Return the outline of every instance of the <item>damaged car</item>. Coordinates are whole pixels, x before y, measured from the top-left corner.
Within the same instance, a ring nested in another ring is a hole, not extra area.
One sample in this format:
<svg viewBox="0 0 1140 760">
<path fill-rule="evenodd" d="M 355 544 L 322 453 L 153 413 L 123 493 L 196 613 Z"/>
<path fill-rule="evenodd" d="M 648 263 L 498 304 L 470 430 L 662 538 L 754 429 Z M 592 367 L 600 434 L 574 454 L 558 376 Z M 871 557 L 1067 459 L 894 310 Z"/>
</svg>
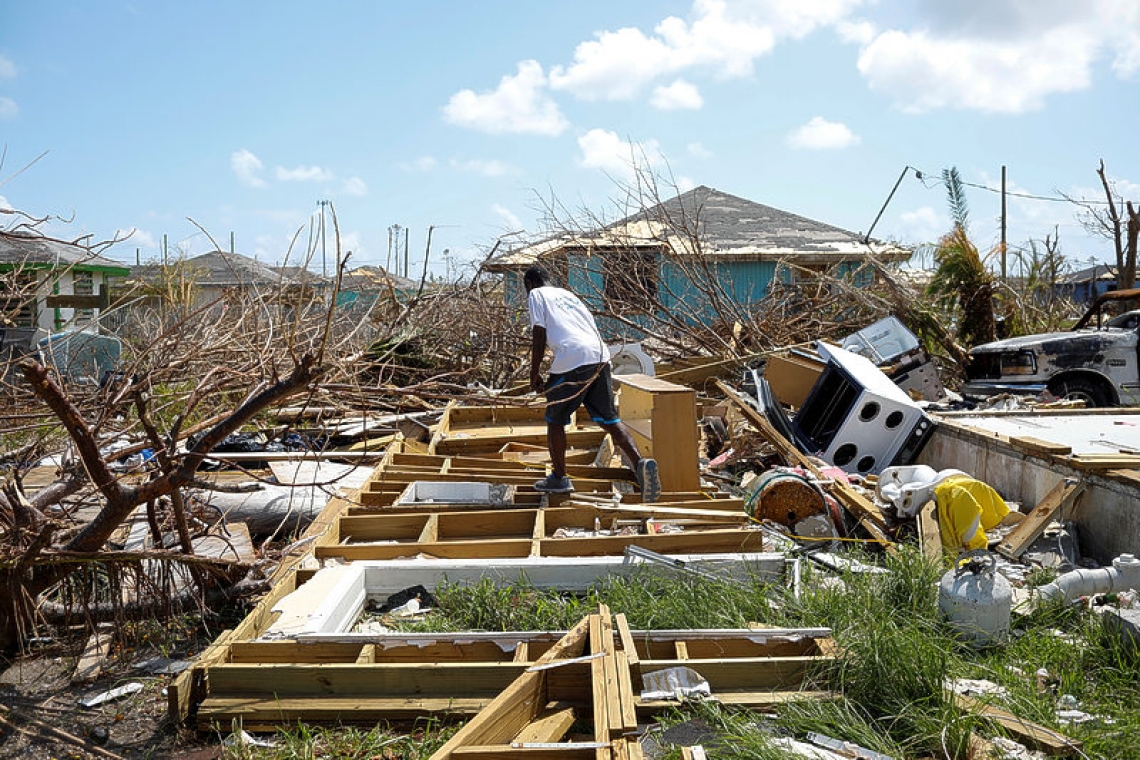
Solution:
<svg viewBox="0 0 1140 760">
<path fill-rule="evenodd" d="M 1099 297 L 1069 331 L 1015 337 L 981 345 L 971 349 L 966 382 L 961 389 L 965 397 L 982 398 L 1005 393 L 1037 395 L 1047 391 L 1058 398 L 1079 400 L 1091 407 L 1130 406 L 1140 405 L 1140 311 L 1129 311 L 1113 317 L 1117 307 L 1140 298 L 1140 288 L 1105 293 Z"/>
</svg>

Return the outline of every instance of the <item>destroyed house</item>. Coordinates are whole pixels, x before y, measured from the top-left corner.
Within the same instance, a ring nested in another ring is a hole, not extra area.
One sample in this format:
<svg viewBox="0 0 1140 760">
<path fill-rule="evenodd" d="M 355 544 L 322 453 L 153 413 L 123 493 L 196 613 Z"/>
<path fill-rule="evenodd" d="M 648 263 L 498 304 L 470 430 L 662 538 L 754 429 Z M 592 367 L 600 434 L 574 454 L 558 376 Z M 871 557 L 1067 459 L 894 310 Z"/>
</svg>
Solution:
<svg viewBox="0 0 1140 760">
<path fill-rule="evenodd" d="M 173 288 L 193 287 L 197 303 L 207 303 L 230 295 L 255 296 L 266 301 L 298 306 L 320 301 L 322 292 L 327 286 L 327 279 L 307 272 L 302 276 L 294 274 L 295 267 L 274 268 L 249 257 L 234 252 L 214 251 L 192 258 L 164 263 L 152 263 L 132 268 L 130 278 L 148 289 L 163 292 Z"/>
<path fill-rule="evenodd" d="M 410 279 L 391 273 L 379 266 L 365 265 L 346 272 L 342 277 L 337 295 L 337 307 L 342 308 L 368 308 L 378 301 L 390 299 L 402 299 L 415 292 L 418 283 Z"/>
<path fill-rule="evenodd" d="M 621 315 L 626 322 L 646 324 L 638 315 L 668 311 L 681 312 L 694 323 L 710 323 L 717 317 L 714 298 L 724 298 L 743 306 L 766 297 L 775 282 L 791 286 L 812 285 L 821 275 L 852 276 L 860 286 L 871 285 L 872 276 L 865 266 L 870 255 L 880 262 L 903 262 L 912 254 L 908 249 L 863 238 L 858 234 L 704 186 L 699 187 L 597 229 L 575 234 L 565 233 L 499 255 L 484 265 L 487 271 L 503 273 L 508 304 L 523 301 L 522 273 L 532 264 L 544 265 L 556 282 L 578 293 L 595 311 Z"/>
<path fill-rule="evenodd" d="M 37 331 L 54 332 L 69 326 L 80 327 L 91 323 L 97 319 L 99 311 L 107 308 L 110 288 L 115 280 L 129 274 L 127 266 L 98 255 L 86 247 L 37 235 L 0 233 L 0 328 L 8 337 L 1 341 L 28 339 Z"/>
</svg>

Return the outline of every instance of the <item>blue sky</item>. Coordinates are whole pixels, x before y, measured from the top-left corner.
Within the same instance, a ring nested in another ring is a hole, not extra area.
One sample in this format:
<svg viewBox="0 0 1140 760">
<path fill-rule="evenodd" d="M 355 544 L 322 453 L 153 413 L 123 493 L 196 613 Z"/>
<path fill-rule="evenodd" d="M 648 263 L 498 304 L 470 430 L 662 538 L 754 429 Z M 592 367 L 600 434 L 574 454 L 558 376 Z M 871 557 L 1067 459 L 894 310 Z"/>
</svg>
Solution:
<svg viewBox="0 0 1140 760">
<path fill-rule="evenodd" d="M 220 245 L 273 264 L 298 261 L 310 244 L 311 225 L 327 199 L 353 264 L 386 264 L 392 225 L 405 227 L 414 275 L 432 229 L 432 271 L 479 259 L 507 232 L 540 233 L 547 204 L 611 219 L 635 154 L 665 177 L 663 197 L 702 184 L 851 230 L 866 232 L 905 166 L 909 170 L 874 231 L 875 237 L 913 244 L 933 241 L 950 226 L 940 171 L 955 165 L 968 186 L 973 239 L 986 251 L 999 240 L 1001 166 L 1006 165 L 1009 193 L 1104 200 L 1096 173 L 1101 158 L 1122 197 L 1140 203 L 1140 3 L 1135 0 L 882 0 L 726 0 L 544 3 L 470 2 L 192 2 L 0 0 L 0 209 L 70 220 L 46 227 L 54 236 L 102 241 L 135 231 L 105 254 L 124 261 L 155 259 L 166 235 L 172 253 L 199 254 Z M 1080 265 L 1111 257 L 1109 243 L 1084 232 L 1072 203 L 1008 197 L 1008 238 L 1013 248 L 1058 233 L 1063 253 Z M 326 267 L 333 258 L 332 219 L 327 217 Z M 0 224 L 9 229 L 23 217 L 4 213 Z"/>
</svg>

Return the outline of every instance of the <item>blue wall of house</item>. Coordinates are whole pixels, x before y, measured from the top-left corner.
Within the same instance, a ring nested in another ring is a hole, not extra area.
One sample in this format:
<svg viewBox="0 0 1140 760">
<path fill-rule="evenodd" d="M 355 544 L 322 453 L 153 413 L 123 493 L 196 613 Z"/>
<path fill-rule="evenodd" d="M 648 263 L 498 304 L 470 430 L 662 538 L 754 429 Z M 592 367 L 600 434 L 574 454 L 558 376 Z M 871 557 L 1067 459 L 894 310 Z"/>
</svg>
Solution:
<svg viewBox="0 0 1140 760">
<path fill-rule="evenodd" d="M 713 322 L 717 315 L 706 294 L 693 283 L 685 268 L 670 259 L 661 262 L 658 272 L 658 299 L 664 309 L 671 310 L 689 324 Z M 768 294 L 770 285 L 777 276 L 777 264 L 771 261 L 714 261 L 709 264 L 710 275 L 718 283 L 725 297 L 743 306 L 759 301 Z M 601 256 L 571 255 L 568 259 L 568 282 L 564 285 L 579 296 L 593 312 L 598 313 L 604 310 L 604 276 Z M 649 317 L 632 315 L 620 320 L 604 317 L 598 318 L 599 329 L 607 340 L 637 340 L 645 336 L 633 325 L 648 326 Z M 526 299 L 521 272 L 510 272 L 504 276 L 504 296 L 507 303 L 525 305 Z M 860 268 L 861 262 L 854 261 L 840 264 L 834 273 L 839 276 L 850 276 Z M 853 276 L 856 287 L 868 287 L 873 281 L 873 274 L 867 269 Z M 787 281 L 792 275 L 785 267 L 780 273 L 781 280 Z"/>
<path fill-rule="evenodd" d="M 758 261 L 730 262 L 717 261 L 709 265 L 710 275 L 718 283 L 725 296 L 740 304 L 748 304 L 760 300 L 767 294 L 769 285 L 775 276 L 776 267 L 773 262 Z M 671 261 L 665 261 L 660 270 L 659 298 L 666 309 L 684 309 L 686 321 L 692 323 L 709 321 L 716 316 L 707 296 L 694 284 L 684 268 Z"/>
</svg>

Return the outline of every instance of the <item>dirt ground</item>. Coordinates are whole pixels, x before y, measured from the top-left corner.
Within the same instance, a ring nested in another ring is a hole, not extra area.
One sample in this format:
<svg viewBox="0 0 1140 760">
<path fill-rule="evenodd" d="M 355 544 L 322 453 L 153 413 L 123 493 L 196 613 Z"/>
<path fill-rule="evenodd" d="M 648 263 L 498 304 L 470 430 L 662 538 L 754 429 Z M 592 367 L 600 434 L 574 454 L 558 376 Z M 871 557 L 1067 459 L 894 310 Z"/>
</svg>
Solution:
<svg viewBox="0 0 1140 760">
<path fill-rule="evenodd" d="M 87 636 L 78 634 L 73 640 L 33 644 L 33 651 L 19 658 L 0 661 L 0 757 L 45 759 L 130 758 L 158 758 L 178 760 L 211 760 L 222 756 L 221 737 L 198 734 L 172 724 L 168 718 L 165 687 L 193 656 L 218 631 L 188 631 L 188 635 L 154 644 L 145 641 L 129 648 L 117 643 L 96 680 L 75 684 L 73 675 Z M 79 702 L 127 685 L 133 693 L 93 707 L 84 707 Z"/>
</svg>

